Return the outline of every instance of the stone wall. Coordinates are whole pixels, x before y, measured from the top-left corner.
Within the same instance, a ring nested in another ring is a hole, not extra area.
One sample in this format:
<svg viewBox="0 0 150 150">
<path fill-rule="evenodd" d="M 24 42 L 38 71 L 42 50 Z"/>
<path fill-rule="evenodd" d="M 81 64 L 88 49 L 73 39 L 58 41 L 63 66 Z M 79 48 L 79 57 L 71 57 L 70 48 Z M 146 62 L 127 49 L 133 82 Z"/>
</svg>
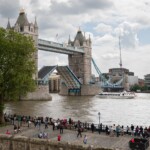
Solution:
<svg viewBox="0 0 150 150">
<path fill-rule="evenodd" d="M 41 85 L 37 86 L 36 90 L 33 92 L 29 92 L 26 97 L 20 98 L 23 100 L 51 100 L 52 98 L 52 97 L 49 92 L 49 86 L 47 85 Z"/>
<path fill-rule="evenodd" d="M 82 85 L 81 88 L 81 95 L 86 96 L 90 95 L 89 96 L 91 95 L 92 96 L 99 94 L 101 91 L 101 89 L 98 85 L 94 84 L 90 84 L 88 85 Z"/>
<path fill-rule="evenodd" d="M 112 150 L 110 149 L 102 148 L 90 147 L 92 146 L 87 147 L 80 145 L 75 145 L 70 143 L 64 142 L 51 141 L 47 140 L 34 138 L 30 138 L 22 136 L 15 136 L 0 134 L 0 150 Z"/>
<path fill-rule="evenodd" d="M 93 96 L 98 94 L 103 90 L 96 84 L 89 84 L 87 85 L 81 85 L 81 96 Z M 65 85 L 61 85 L 60 91 L 59 94 L 62 95 L 68 95 L 68 90 L 66 86 Z"/>
<path fill-rule="evenodd" d="M 68 88 L 63 84 L 60 85 L 60 90 L 59 94 L 62 95 L 68 95 Z"/>
</svg>

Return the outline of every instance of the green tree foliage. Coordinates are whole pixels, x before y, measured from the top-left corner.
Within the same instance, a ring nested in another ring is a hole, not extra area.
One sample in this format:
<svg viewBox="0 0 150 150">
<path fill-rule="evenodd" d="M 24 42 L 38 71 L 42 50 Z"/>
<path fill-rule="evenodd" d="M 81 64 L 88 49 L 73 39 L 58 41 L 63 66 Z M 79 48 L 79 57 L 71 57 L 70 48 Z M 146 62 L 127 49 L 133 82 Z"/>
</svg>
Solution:
<svg viewBox="0 0 150 150">
<path fill-rule="evenodd" d="M 141 86 L 137 84 L 136 84 L 130 88 L 131 91 L 135 91 L 136 92 L 138 90 L 143 91 L 147 91 L 148 89 L 149 88 L 145 85 L 146 86 Z"/>
<path fill-rule="evenodd" d="M 140 90 L 140 86 L 137 84 L 136 84 L 130 88 L 131 91 L 135 91 L 136 92 L 138 90 Z"/>
<path fill-rule="evenodd" d="M 36 52 L 32 39 L 21 34 L 13 31 L 14 30 L 6 30 L 2 28 L 0 28 L 0 111 L 1 109 L 0 113 L 2 116 L 3 102 L 5 100 L 14 100 L 19 99 L 20 95 L 21 96 L 28 94 L 26 93 L 33 90 L 35 86 L 35 82 L 32 77 L 35 72 L 35 63 L 33 58 L 33 54 Z"/>
</svg>

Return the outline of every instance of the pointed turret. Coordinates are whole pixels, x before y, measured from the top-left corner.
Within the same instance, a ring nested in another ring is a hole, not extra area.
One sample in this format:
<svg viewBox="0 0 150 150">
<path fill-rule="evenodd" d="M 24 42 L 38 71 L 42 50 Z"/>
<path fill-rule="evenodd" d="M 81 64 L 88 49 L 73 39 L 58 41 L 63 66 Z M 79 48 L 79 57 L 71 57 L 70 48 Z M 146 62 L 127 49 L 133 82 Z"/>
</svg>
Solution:
<svg viewBox="0 0 150 150">
<path fill-rule="evenodd" d="M 120 56 L 120 64 L 119 62 L 120 68 L 122 68 L 122 61 L 121 50 L 121 46 L 120 39 L 120 35 L 119 38 L 119 44 Z"/>
<path fill-rule="evenodd" d="M 70 44 L 71 41 L 70 36 L 69 34 L 68 44 Z"/>
<path fill-rule="evenodd" d="M 89 33 L 89 43 L 91 43 L 91 38 Z"/>
<path fill-rule="evenodd" d="M 83 46 L 84 38 L 84 37 L 81 30 L 80 31 L 80 27 L 79 29 L 74 40 L 74 44 L 77 40 L 79 42 L 80 46 Z"/>
<path fill-rule="evenodd" d="M 84 31 L 84 40 L 86 40 L 85 33 Z"/>
<path fill-rule="evenodd" d="M 36 20 L 36 16 L 35 18 L 34 27 L 37 28 L 38 28 L 37 21 Z"/>
<path fill-rule="evenodd" d="M 8 17 L 8 21 L 6 29 L 11 29 L 11 27 L 10 22 Z"/>
<path fill-rule="evenodd" d="M 15 25 L 18 24 L 20 25 L 20 27 L 28 26 L 29 24 L 27 17 L 24 11 L 24 9 L 21 9 L 17 20 L 15 24 Z"/>
</svg>

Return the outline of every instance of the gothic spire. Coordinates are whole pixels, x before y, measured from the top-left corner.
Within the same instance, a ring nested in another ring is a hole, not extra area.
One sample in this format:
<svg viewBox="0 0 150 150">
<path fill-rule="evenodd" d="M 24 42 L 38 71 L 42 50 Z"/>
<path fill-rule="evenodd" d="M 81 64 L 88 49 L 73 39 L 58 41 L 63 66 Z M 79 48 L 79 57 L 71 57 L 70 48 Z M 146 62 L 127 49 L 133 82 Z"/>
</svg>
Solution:
<svg viewBox="0 0 150 150">
<path fill-rule="evenodd" d="M 89 33 L 89 41 L 91 44 L 91 38 Z"/>
<path fill-rule="evenodd" d="M 35 16 L 35 20 L 34 24 L 35 28 L 38 28 L 37 21 L 36 22 L 36 18 Z"/>
<path fill-rule="evenodd" d="M 71 41 L 70 36 L 69 34 L 68 44 L 70 44 Z"/>
<path fill-rule="evenodd" d="M 8 17 L 8 21 L 6 29 L 11 29 L 11 27 L 10 22 Z"/>
<path fill-rule="evenodd" d="M 119 64 L 121 69 L 122 67 L 122 60 L 121 49 L 120 36 L 119 37 L 119 44 L 120 56 L 120 63 Z"/>
<path fill-rule="evenodd" d="M 19 24 L 21 27 L 29 25 L 29 23 L 26 15 L 24 9 L 21 9 L 17 20 L 15 24 Z"/>
</svg>

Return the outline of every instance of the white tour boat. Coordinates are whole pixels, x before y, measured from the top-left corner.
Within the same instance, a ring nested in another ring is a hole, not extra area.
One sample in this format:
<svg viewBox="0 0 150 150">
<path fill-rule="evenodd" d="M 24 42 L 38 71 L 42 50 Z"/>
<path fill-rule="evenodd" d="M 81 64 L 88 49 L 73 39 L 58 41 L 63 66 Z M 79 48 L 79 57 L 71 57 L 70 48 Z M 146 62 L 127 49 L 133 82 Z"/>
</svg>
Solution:
<svg viewBox="0 0 150 150">
<path fill-rule="evenodd" d="M 118 99 L 131 99 L 135 98 L 135 93 L 133 92 L 128 92 L 124 91 L 122 92 L 103 92 L 98 94 L 99 97 L 102 98 Z"/>
</svg>

